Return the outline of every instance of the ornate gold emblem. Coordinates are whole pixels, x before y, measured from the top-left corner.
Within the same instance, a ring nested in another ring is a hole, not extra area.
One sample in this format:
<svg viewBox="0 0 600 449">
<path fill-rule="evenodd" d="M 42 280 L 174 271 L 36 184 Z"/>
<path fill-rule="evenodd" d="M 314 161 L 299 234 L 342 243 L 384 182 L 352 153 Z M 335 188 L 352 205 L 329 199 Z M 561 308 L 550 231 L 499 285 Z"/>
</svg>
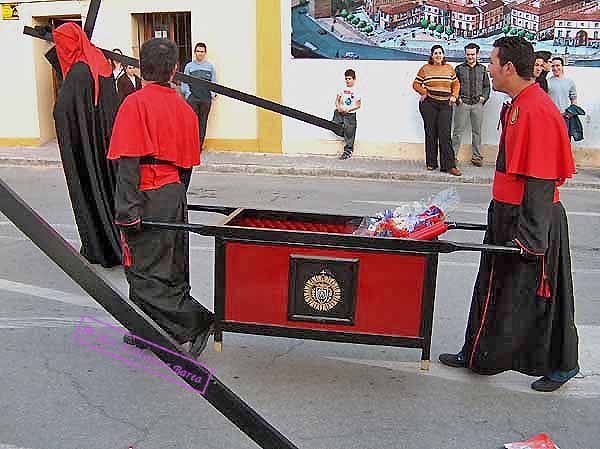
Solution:
<svg viewBox="0 0 600 449">
<path fill-rule="evenodd" d="M 513 126 L 516 122 L 518 118 L 519 114 L 519 107 L 517 106 L 514 110 L 512 115 L 511 118 L 511 123 Z"/>
<path fill-rule="evenodd" d="M 336 279 L 331 274 L 324 270 L 318 274 L 313 276 L 306 281 L 304 288 L 304 300 L 311 308 L 317 311 L 324 312 L 332 310 L 341 300 L 341 289 Z"/>
</svg>

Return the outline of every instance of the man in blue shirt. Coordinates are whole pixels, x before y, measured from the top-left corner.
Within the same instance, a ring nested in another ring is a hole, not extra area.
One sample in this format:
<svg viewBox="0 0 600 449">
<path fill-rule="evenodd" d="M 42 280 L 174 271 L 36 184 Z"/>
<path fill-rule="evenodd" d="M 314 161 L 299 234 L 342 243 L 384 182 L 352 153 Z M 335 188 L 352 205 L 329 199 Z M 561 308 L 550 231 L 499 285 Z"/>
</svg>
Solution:
<svg viewBox="0 0 600 449">
<path fill-rule="evenodd" d="M 202 151 L 207 129 L 207 122 L 212 103 L 212 99 L 217 95 L 204 87 L 196 85 L 189 85 L 182 82 L 182 90 L 186 99 L 198 117 L 200 133 L 201 151 Z M 188 63 L 184 70 L 185 74 L 212 82 L 216 82 L 216 72 L 213 64 L 206 60 L 207 47 L 205 43 L 200 42 L 196 44 L 194 51 L 195 55 L 195 59 Z"/>
</svg>

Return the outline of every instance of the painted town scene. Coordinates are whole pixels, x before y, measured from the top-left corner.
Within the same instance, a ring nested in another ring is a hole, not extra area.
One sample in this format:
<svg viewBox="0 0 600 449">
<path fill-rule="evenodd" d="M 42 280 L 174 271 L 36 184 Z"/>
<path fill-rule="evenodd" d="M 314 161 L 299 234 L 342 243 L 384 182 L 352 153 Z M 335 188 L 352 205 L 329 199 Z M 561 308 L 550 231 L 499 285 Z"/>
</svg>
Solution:
<svg viewBox="0 0 600 449">
<path fill-rule="evenodd" d="M 432 44 L 443 44 L 449 61 L 458 61 L 464 57 L 464 46 L 469 42 L 476 42 L 481 48 L 480 60 L 488 61 L 494 40 L 502 36 L 521 36 L 531 41 L 536 50 L 547 50 L 566 59 L 569 65 L 600 67 L 600 0 L 292 0 L 292 54 L 295 58 L 427 60 Z"/>
</svg>

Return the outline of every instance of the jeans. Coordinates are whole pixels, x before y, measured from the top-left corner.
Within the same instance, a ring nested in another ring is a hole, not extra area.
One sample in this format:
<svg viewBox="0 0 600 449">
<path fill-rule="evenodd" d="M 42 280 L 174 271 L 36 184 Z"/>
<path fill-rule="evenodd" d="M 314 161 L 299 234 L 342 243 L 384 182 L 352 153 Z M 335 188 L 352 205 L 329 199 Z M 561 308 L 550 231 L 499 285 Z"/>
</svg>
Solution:
<svg viewBox="0 0 600 449">
<path fill-rule="evenodd" d="M 343 125 L 343 135 L 345 143 L 344 148 L 344 153 L 352 154 L 355 140 L 356 128 L 357 128 L 356 113 L 341 113 L 336 109 L 334 113 L 332 121 L 337 124 Z"/>
<path fill-rule="evenodd" d="M 207 129 L 207 123 L 209 114 L 211 107 L 212 101 L 200 100 L 196 99 L 193 95 L 190 95 L 187 100 L 188 103 L 192 108 L 198 117 L 199 125 L 200 147 L 202 151 Z"/>
<path fill-rule="evenodd" d="M 459 150 L 462 138 L 466 128 L 468 119 L 470 120 L 472 132 L 472 159 L 482 160 L 480 149 L 481 147 L 481 132 L 483 113 L 483 106 L 479 101 L 478 103 L 471 105 L 463 103 L 456 106 L 454 113 L 454 128 L 452 138 L 452 143 L 454 151 L 457 154 Z"/>
</svg>

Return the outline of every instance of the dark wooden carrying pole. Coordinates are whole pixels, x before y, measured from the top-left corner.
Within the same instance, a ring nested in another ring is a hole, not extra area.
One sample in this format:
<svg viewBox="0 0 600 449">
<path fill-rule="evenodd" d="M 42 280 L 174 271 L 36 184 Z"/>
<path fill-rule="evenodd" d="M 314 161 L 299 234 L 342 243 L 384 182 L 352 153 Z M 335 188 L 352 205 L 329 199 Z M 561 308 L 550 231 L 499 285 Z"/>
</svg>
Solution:
<svg viewBox="0 0 600 449">
<path fill-rule="evenodd" d="M 321 128 L 329 130 L 339 135 L 343 132 L 342 125 L 333 122 L 311 114 L 259 97 L 221 85 L 187 75 L 181 72 L 177 72 L 173 79 L 184 83 L 201 87 L 239 101 L 259 107 Z M 137 59 L 104 49 L 100 49 L 107 58 L 118 61 L 124 64 L 139 67 L 139 62 Z M 34 28 L 25 26 L 23 32 L 23 34 L 50 42 L 53 42 L 52 34 L 41 32 Z"/>
<path fill-rule="evenodd" d="M 95 26 L 100 7 L 101 0 L 91 0 L 90 3 L 86 19 L 84 26 L 84 31 L 90 40 L 92 39 L 93 33 Z"/>
<path fill-rule="evenodd" d="M 116 319 L 134 334 L 149 340 L 171 351 L 178 352 L 190 357 L 186 352 L 149 317 L 134 304 L 118 292 L 68 243 L 9 187 L 0 178 L 0 211 L 70 277 Z M 213 375 L 203 396 L 206 400 L 260 447 L 266 449 L 296 449 L 297 447 L 245 402 Z M 166 363 L 179 365 L 188 371 L 197 373 L 208 379 L 208 371 L 182 358 L 175 357 L 166 351 L 155 351 L 156 355 Z M 195 386 L 189 378 L 179 376 L 193 387 Z"/>
</svg>

